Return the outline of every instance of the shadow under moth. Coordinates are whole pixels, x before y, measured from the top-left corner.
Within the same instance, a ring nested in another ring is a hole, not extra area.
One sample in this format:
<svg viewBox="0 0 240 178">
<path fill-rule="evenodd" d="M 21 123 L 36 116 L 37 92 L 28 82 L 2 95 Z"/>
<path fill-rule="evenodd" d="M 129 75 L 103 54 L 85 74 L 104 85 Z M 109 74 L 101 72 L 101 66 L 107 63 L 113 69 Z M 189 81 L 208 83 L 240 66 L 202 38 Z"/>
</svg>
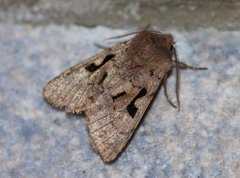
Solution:
<svg viewBox="0 0 240 178">
<path fill-rule="evenodd" d="M 172 34 L 158 32 L 149 30 L 139 31 L 132 39 L 117 44 L 111 48 L 106 49 L 85 61 L 66 70 L 58 76 L 46 84 L 43 91 L 44 98 L 54 106 L 65 110 L 65 111 L 78 114 L 84 112 L 87 118 L 87 122 L 90 138 L 90 142 L 95 151 L 99 153 L 104 162 L 109 162 L 115 159 L 126 145 L 134 132 L 160 85 L 164 86 L 165 95 L 168 101 L 174 106 L 168 97 L 166 87 L 167 78 L 173 67 L 176 67 L 176 85 L 177 103 L 179 108 L 178 84 L 179 78 L 179 68 L 204 69 L 206 68 L 195 68 L 177 60 L 176 50 L 174 46 L 174 40 Z"/>
</svg>

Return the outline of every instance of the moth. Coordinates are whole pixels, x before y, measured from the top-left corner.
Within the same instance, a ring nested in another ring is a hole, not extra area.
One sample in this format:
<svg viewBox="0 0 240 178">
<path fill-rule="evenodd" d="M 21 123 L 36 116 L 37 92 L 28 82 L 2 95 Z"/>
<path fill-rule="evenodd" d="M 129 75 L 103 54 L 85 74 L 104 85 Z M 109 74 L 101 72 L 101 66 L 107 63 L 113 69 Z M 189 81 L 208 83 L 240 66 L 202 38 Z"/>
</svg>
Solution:
<svg viewBox="0 0 240 178">
<path fill-rule="evenodd" d="M 162 84 L 164 87 L 165 95 L 170 104 L 174 105 L 168 97 L 167 93 L 166 84 L 167 78 L 173 67 L 176 67 L 177 81 L 176 88 L 178 88 L 179 74 L 179 68 L 204 69 L 190 66 L 182 62 L 178 61 L 176 50 L 174 46 L 175 43 L 172 34 L 159 32 L 150 30 L 144 30 L 136 33 L 134 37 L 126 41 L 121 42 L 110 48 L 106 49 L 92 57 L 68 69 L 46 84 L 43 91 L 44 98 L 55 107 L 63 109 L 67 112 L 75 113 L 79 114 L 84 112 L 87 118 L 87 122 L 90 138 L 90 142 L 94 150 L 99 153 L 104 162 L 109 162 L 115 159 L 123 149 L 133 134 L 140 121 L 159 88 Z M 178 89 L 176 89 L 178 108 L 179 102 Z"/>
</svg>

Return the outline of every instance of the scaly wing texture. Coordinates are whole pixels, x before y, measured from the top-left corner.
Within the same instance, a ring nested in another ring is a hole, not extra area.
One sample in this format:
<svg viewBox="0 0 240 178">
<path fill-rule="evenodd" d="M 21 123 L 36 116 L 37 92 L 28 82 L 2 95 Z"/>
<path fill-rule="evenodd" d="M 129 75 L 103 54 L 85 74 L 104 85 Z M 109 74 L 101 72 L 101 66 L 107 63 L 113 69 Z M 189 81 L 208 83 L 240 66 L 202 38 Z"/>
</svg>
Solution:
<svg viewBox="0 0 240 178">
<path fill-rule="evenodd" d="M 66 70 L 58 76 L 46 84 L 43 91 L 43 94 L 46 100 L 54 106 L 60 108 L 64 109 L 69 112 L 76 113 L 81 113 L 84 109 L 86 102 L 85 102 L 89 92 L 92 87 L 92 83 L 96 82 L 101 80 L 104 74 L 105 74 L 103 70 L 96 70 L 103 67 L 105 62 L 107 63 L 114 58 L 118 58 L 119 55 L 121 55 L 128 44 L 120 43 L 113 48 L 107 49 L 96 55 L 83 62 L 72 67 Z M 118 61 L 120 66 L 122 61 Z"/>
<path fill-rule="evenodd" d="M 92 80 L 95 81 L 92 85 L 91 90 L 88 94 L 85 111 L 88 119 L 88 125 L 90 137 L 90 141 L 93 147 L 101 156 L 104 161 L 107 162 L 114 160 L 128 142 L 150 103 L 160 84 L 166 72 L 157 68 L 151 72 L 148 67 L 138 66 L 131 68 L 131 60 L 124 53 L 121 59 L 116 58 L 114 62 L 109 62 L 93 75 L 99 76 L 98 72 L 104 77 L 98 82 L 100 80 Z M 124 65 L 118 65 L 115 63 L 120 61 L 123 61 Z"/>
<path fill-rule="evenodd" d="M 57 107 L 63 108 L 67 111 L 77 113 L 84 111 L 88 119 L 88 124 L 91 146 L 101 155 L 102 159 L 106 162 L 114 160 L 127 143 L 141 119 L 159 86 L 166 72 L 164 71 L 149 71 L 148 67 L 138 66 L 132 67 L 132 62 L 126 54 L 131 41 L 118 44 L 114 47 L 100 53 L 84 62 L 70 68 L 48 83 L 44 89 L 44 96 L 50 103 Z"/>
<path fill-rule="evenodd" d="M 88 125 L 90 136 L 90 141 L 93 147 L 101 156 L 104 161 L 107 162 L 114 160 L 128 142 L 146 110 L 159 86 L 161 82 L 160 78 L 156 80 L 143 70 L 141 71 L 138 70 L 133 72 L 140 74 L 138 76 L 134 75 L 135 79 L 129 77 L 127 81 L 126 78 L 122 79 L 117 75 L 112 77 L 111 81 L 116 81 L 114 83 L 115 87 L 108 90 L 104 90 L 103 93 L 94 98 L 90 101 L 88 101 L 88 106 L 86 109 L 86 113 L 88 120 Z M 141 81 L 140 77 L 141 78 L 148 79 L 147 85 L 144 81 L 135 84 L 133 81 Z M 108 82 L 105 83 L 105 85 L 108 86 Z"/>
</svg>

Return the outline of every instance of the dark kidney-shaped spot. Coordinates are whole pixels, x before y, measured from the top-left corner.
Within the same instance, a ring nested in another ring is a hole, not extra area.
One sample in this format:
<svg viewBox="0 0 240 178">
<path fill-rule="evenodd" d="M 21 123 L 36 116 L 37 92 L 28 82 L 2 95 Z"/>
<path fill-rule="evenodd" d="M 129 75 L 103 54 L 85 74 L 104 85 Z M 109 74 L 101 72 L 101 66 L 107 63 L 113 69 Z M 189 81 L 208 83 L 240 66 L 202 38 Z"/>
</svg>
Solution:
<svg viewBox="0 0 240 178">
<path fill-rule="evenodd" d="M 140 91 L 133 99 L 129 104 L 127 107 L 127 110 L 129 114 L 133 119 L 134 117 L 135 116 L 137 111 L 138 111 L 138 109 L 135 105 L 135 101 L 140 98 L 146 95 L 147 93 L 147 92 L 146 88 L 142 88 Z"/>
<path fill-rule="evenodd" d="M 96 63 L 92 63 L 85 67 L 86 70 L 90 72 L 93 72 L 100 68 L 102 66 L 114 57 L 116 56 L 113 54 L 108 54 L 104 59 L 102 63 L 99 65 L 94 64 Z"/>
</svg>

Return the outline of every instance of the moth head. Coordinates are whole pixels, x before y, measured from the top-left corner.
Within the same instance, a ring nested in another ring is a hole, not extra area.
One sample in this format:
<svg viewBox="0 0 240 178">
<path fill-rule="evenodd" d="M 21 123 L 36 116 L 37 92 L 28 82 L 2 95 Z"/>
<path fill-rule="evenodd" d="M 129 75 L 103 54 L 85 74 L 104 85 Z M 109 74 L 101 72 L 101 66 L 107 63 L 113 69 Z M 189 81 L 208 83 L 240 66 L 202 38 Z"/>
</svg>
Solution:
<svg viewBox="0 0 240 178">
<path fill-rule="evenodd" d="M 174 39 L 172 34 L 166 33 L 152 33 L 149 38 L 151 39 L 151 50 L 153 62 L 152 63 L 158 67 L 160 71 L 165 71 L 165 72 L 169 71 L 172 67 L 173 62 L 173 57 L 175 50 L 174 43 L 175 45 Z"/>
<path fill-rule="evenodd" d="M 164 67 L 168 69 L 171 68 L 172 62 L 173 53 L 174 45 L 174 39 L 172 35 L 168 33 L 163 33 L 154 31 L 144 30 L 146 31 L 139 32 L 132 40 L 128 49 L 127 54 L 127 55 L 130 60 L 131 66 L 148 66 L 151 68 L 156 68 L 159 66 L 165 66 L 164 64 L 168 65 L 170 67 Z"/>
<path fill-rule="evenodd" d="M 161 56 L 161 60 L 165 60 L 169 61 L 172 60 L 173 53 L 175 48 L 174 45 L 175 44 L 174 39 L 172 34 L 166 33 L 167 34 L 162 33 L 162 34 L 153 35 L 152 38 L 152 49 L 155 55 Z M 158 42 L 155 42 L 156 41 Z"/>
<path fill-rule="evenodd" d="M 158 39 L 160 43 L 160 45 L 162 48 L 166 48 L 168 50 L 172 51 L 173 47 L 174 49 L 174 43 L 175 45 L 174 39 L 172 35 L 173 34 L 163 34 L 159 35 Z"/>
</svg>

